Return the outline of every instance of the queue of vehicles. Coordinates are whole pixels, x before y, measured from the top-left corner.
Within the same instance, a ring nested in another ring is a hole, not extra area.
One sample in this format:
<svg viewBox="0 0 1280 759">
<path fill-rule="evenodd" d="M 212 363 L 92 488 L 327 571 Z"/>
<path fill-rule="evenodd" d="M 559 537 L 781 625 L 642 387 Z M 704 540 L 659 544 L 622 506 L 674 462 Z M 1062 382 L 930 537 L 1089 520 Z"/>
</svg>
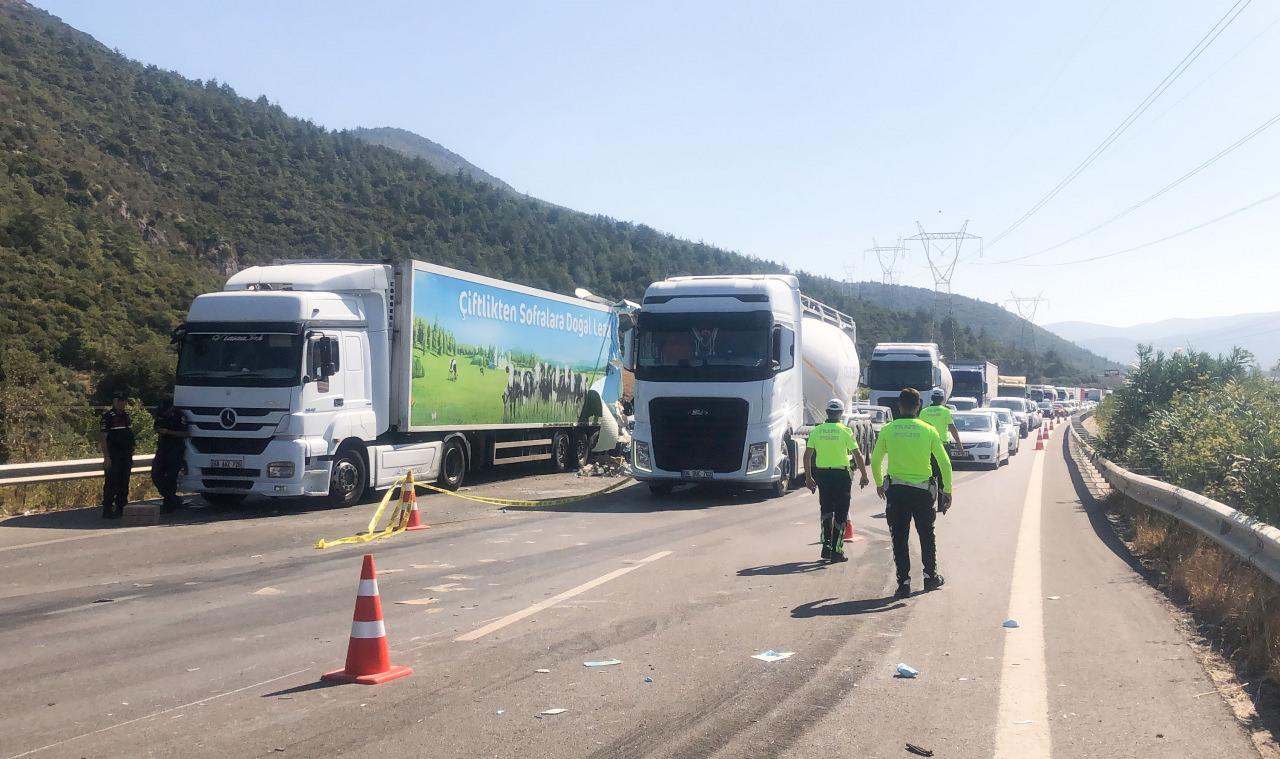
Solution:
<svg viewBox="0 0 1280 759">
<path fill-rule="evenodd" d="M 584 463 L 605 429 L 630 429 L 632 474 L 660 495 L 681 482 L 723 483 L 784 493 L 801 480 L 808 430 L 825 419 L 825 402 L 836 397 L 849 404 L 846 419 L 863 451 L 870 451 L 881 427 L 892 419 L 901 388 L 914 387 L 926 398 L 940 391 L 963 421 L 964 450 L 985 464 L 1005 462 L 1046 416 L 1063 416 L 1085 398 L 1064 388 L 1028 385 L 1025 376 L 1002 376 L 991 361 L 963 361 L 949 368 L 935 343 L 880 343 L 861 376 L 853 318 L 802 293 L 794 275 L 673 277 L 650 285 L 641 304 L 562 295 L 417 261 L 398 263 L 295 262 L 249 268 L 228 278 L 223 291 L 197 296 L 175 338 L 180 349 L 174 401 L 187 415 L 191 430 L 182 487 L 214 501 L 236 501 L 248 495 L 326 498 L 342 506 L 358 503 L 369 490 L 387 488 L 407 471 L 455 490 L 470 472 L 500 464 L 544 461 L 560 472 Z M 634 420 L 629 424 L 615 415 L 624 371 L 634 371 Z M 860 375 L 870 399 L 856 403 Z"/>
</svg>

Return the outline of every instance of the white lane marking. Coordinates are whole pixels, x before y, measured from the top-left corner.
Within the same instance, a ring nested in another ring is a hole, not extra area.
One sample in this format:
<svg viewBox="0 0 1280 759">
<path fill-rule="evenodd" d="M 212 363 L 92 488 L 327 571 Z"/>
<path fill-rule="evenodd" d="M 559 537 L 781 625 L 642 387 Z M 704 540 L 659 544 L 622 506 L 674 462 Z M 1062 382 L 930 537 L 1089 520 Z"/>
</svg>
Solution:
<svg viewBox="0 0 1280 759">
<path fill-rule="evenodd" d="M 17 759 L 63 745 L 82 738 L 103 733 L 115 729 L 176 711 L 204 704 L 226 696 L 235 694 L 307 672 L 309 668 L 302 669 L 243 687 L 213 695 L 199 700 L 168 708 L 81 734 L 53 743 L 10 756 L 6 759 Z"/>
<path fill-rule="evenodd" d="M 104 600 L 100 602 L 97 601 L 48 612 L 42 616 L 51 616 L 75 611 L 112 606 L 114 604 L 143 597 L 143 594 L 133 594 L 124 596 L 114 597 L 110 601 Z"/>
<path fill-rule="evenodd" d="M 673 551 L 661 551 L 638 561 L 636 564 L 615 570 L 564 592 L 499 619 L 454 639 L 457 642 L 475 641 L 482 637 L 526 618 L 568 599 L 581 594 L 651 563 L 670 555 Z"/>
<path fill-rule="evenodd" d="M 1018 621 L 1020 627 L 1000 631 L 1005 635 L 994 756 L 999 758 L 1051 757 L 1051 743 L 1048 715 L 1042 591 L 1041 536 L 1042 487 L 1045 452 L 1041 450 L 1034 458 L 1022 512 L 1014 560 L 1008 617 Z"/>
</svg>

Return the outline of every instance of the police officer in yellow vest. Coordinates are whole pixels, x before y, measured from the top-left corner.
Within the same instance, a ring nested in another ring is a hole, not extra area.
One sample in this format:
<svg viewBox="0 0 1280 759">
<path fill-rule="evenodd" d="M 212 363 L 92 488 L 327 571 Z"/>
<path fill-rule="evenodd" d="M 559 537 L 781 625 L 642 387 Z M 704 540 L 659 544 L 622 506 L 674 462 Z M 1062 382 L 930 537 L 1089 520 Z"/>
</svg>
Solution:
<svg viewBox="0 0 1280 759">
<path fill-rule="evenodd" d="M 945 446 L 949 434 L 955 444 L 957 452 L 963 450 L 957 429 L 953 421 L 951 409 L 944 404 L 945 397 L 942 389 L 934 389 L 931 394 L 932 405 L 924 408 L 918 414 L 919 418 L 934 427 Z M 936 461 L 932 467 L 932 473 L 935 480 L 940 479 L 940 473 Z"/>
<path fill-rule="evenodd" d="M 896 597 L 901 599 L 911 595 L 909 546 L 910 526 L 914 519 L 921 546 L 925 590 L 935 590 L 945 583 L 937 568 L 934 528 L 934 498 L 940 483 L 939 513 L 945 513 L 951 505 L 952 469 L 948 455 L 934 427 L 917 417 L 921 409 L 921 399 L 918 391 L 907 387 L 898 395 L 899 416 L 881 429 L 871 456 L 872 472 L 879 497 L 887 500 L 886 515 L 891 535 L 897 582 Z M 931 459 L 936 462 L 941 483 L 935 482 L 931 472 Z M 881 470 L 886 454 L 889 458 L 887 477 Z"/>
<path fill-rule="evenodd" d="M 821 557 L 834 563 L 847 561 L 843 548 L 843 536 L 850 506 L 852 483 L 850 464 L 851 454 L 861 474 L 860 487 L 867 487 L 869 480 L 863 459 L 850 428 L 841 422 L 845 405 L 838 399 L 831 399 L 826 406 L 827 421 L 813 428 L 808 437 L 805 455 L 806 486 L 819 492 L 822 545 Z"/>
</svg>

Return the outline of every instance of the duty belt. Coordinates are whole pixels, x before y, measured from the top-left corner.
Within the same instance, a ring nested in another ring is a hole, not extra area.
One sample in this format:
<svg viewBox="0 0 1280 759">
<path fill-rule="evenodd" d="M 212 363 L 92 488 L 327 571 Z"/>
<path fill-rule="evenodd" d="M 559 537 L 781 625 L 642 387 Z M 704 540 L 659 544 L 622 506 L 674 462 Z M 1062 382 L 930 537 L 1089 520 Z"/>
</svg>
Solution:
<svg viewBox="0 0 1280 759">
<path fill-rule="evenodd" d="M 921 483 L 915 483 L 907 481 L 898 481 L 886 476 L 885 481 L 885 488 L 900 485 L 930 491 L 934 490 L 934 484 L 932 479 L 926 481 Z"/>
</svg>

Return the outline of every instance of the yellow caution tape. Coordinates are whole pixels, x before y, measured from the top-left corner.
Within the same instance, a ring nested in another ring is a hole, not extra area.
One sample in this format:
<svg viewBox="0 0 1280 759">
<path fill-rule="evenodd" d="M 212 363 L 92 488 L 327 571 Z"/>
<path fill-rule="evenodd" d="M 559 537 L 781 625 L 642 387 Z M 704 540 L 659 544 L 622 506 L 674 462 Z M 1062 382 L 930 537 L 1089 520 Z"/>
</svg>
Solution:
<svg viewBox="0 0 1280 759">
<path fill-rule="evenodd" d="M 545 499 L 525 500 L 506 499 L 460 493 L 421 482 L 414 483 L 415 487 L 449 495 L 459 498 L 486 504 L 504 506 L 535 507 L 543 507 L 568 504 L 606 494 L 618 489 L 631 482 L 631 478 L 627 477 L 598 491 L 579 495 Z"/>
<path fill-rule="evenodd" d="M 523 507 L 543 507 L 569 504 L 610 493 L 630 483 L 632 478 L 625 478 L 597 491 L 579 495 L 545 499 L 525 500 L 505 499 L 459 493 L 421 482 L 414 482 L 410 472 L 406 477 L 398 478 L 385 495 L 373 515 L 365 532 L 356 535 L 330 540 L 321 539 L 315 545 L 316 550 L 334 546 L 366 543 L 404 532 L 409 520 L 409 511 L 403 507 L 403 498 L 398 502 L 384 529 L 375 530 L 392 496 L 407 486 L 428 490 L 472 501 L 491 505 Z"/>
<path fill-rule="evenodd" d="M 408 522 L 408 512 L 403 507 L 402 500 L 398 502 L 389 519 L 386 527 L 381 530 L 375 530 L 393 495 L 402 490 L 407 479 L 403 477 L 396 480 L 381 500 L 371 519 L 365 532 L 355 535 L 332 540 L 321 539 L 315 545 L 316 550 L 334 546 L 365 543 L 384 538 L 403 532 Z"/>
</svg>

